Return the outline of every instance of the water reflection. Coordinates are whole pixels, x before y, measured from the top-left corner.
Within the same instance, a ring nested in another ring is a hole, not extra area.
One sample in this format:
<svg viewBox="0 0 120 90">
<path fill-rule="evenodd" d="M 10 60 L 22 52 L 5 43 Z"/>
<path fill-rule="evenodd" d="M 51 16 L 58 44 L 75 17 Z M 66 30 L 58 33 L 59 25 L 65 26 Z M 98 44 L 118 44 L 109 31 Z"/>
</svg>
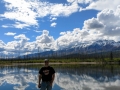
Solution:
<svg viewBox="0 0 120 90">
<path fill-rule="evenodd" d="M 55 81 L 53 85 L 53 90 L 119 90 L 120 88 L 120 66 L 112 65 L 103 66 L 93 65 L 71 65 L 73 66 L 69 65 L 71 66 L 52 66 L 55 68 L 56 72 L 56 76 Z M 38 70 L 42 67 L 40 66 L 17 66 L 19 67 L 15 66 L 10 67 L 10 66 L 8 67 L 0 67 L 0 90 L 8 90 L 6 89 L 13 90 L 40 90 L 37 88 L 38 76 Z"/>
</svg>

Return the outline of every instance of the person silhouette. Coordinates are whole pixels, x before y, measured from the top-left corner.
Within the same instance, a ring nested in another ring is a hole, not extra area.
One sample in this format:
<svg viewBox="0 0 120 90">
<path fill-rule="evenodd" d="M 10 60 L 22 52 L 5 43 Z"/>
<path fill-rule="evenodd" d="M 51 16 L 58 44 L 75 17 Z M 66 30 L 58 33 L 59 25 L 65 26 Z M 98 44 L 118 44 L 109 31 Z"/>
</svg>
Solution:
<svg viewBox="0 0 120 90">
<path fill-rule="evenodd" d="M 48 59 L 44 59 L 44 61 L 45 65 L 39 70 L 39 74 L 38 79 L 39 77 L 38 82 L 38 88 L 40 88 L 40 90 L 47 90 L 45 89 L 49 90 L 52 90 L 52 86 L 55 76 L 55 71 L 53 67 L 49 66 L 49 60 Z M 42 78 L 42 83 L 41 81 Z"/>
</svg>

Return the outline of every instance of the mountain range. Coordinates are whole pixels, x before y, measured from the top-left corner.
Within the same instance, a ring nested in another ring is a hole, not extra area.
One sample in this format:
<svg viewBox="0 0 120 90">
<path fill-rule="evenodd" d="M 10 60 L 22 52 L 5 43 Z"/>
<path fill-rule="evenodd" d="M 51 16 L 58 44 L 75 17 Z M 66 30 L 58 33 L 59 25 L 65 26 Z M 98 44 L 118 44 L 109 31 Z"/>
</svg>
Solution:
<svg viewBox="0 0 120 90">
<path fill-rule="evenodd" d="M 37 57 L 52 57 L 50 56 L 54 57 L 52 56 L 57 57 L 55 56 L 59 57 L 68 55 L 77 54 L 90 54 L 104 52 L 119 51 L 120 49 L 120 41 L 116 42 L 113 40 L 97 40 L 99 41 L 92 42 L 88 42 L 82 43 L 78 45 L 76 45 L 70 48 L 65 48 L 61 50 L 53 51 L 54 50 L 42 52 L 40 53 L 36 53 L 32 54 L 24 55 L 24 57 L 30 57 L 28 58 Z M 22 57 L 23 59 L 23 56 L 19 56 Z"/>
</svg>

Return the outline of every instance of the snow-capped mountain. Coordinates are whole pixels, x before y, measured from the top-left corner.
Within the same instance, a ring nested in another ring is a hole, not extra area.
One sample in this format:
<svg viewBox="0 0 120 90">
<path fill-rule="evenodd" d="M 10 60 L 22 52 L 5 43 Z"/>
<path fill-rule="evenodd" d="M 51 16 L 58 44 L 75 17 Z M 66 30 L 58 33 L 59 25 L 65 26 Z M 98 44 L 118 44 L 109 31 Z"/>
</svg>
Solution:
<svg viewBox="0 0 120 90">
<path fill-rule="evenodd" d="M 38 53 L 26 55 L 28 56 L 25 55 L 24 57 L 22 55 L 23 59 L 25 56 L 27 58 L 28 57 L 33 58 L 38 57 L 36 58 L 41 57 L 49 57 L 53 56 L 56 57 L 57 55 L 57 57 L 69 55 L 74 54 L 89 54 L 94 53 L 105 52 L 109 52 L 117 50 L 120 50 L 120 41 L 118 42 L 113 41 L 115 40 L 97 40 L 99 41 L 92 42 L 88 42 L 82 43 L 78 45 L 73 46 L 70 48 L 65 48 L 61 50 L 53 51 L 49 51 Z"/>
<path fill-rule="evenodd" d="M 120 42 L 116 42 L 113 40 L 101 40 L 94 42 L 86 48 L 88 48 L 88 51 L 92 49 L 93 50 L 97 52 L 100 51 L 109 51 L 120 50 Z"/>
<path fill-rule="evenodd" d="M 99 45 L 103 46 L 108 45 L 116 46 L 120 46 L 120 42 L 116 42 L 113 40 L 99 40 L 91 44 L 94 45 Z"/>
<path fill-rule="evenodd" d="M 89 53 L 98 52 L 103 51 L 101 52 L 108 51 L 120 50 L 120 42 L 116 42 L 113 40 L 97 40 L 99 41 L 92 42 L 82 43 L 78 45 L 68 49 L 67 50 L 63 49 L 63 51 L 77 53 L 81 53 L 85 52 Z"/>
</svg>

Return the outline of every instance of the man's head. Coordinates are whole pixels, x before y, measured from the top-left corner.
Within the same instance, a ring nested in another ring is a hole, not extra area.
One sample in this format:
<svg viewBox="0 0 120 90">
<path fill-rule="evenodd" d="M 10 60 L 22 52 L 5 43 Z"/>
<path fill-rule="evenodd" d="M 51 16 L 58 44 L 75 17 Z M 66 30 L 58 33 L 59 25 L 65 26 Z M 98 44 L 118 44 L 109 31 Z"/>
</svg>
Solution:
<svg viewBox="0 0 120 90">
<path fill-rule="evenodd" d="M 49 60 L 48 59 L 44 59 L 45 65 L 48 66 L 49 64 Z"/>
</svg>

